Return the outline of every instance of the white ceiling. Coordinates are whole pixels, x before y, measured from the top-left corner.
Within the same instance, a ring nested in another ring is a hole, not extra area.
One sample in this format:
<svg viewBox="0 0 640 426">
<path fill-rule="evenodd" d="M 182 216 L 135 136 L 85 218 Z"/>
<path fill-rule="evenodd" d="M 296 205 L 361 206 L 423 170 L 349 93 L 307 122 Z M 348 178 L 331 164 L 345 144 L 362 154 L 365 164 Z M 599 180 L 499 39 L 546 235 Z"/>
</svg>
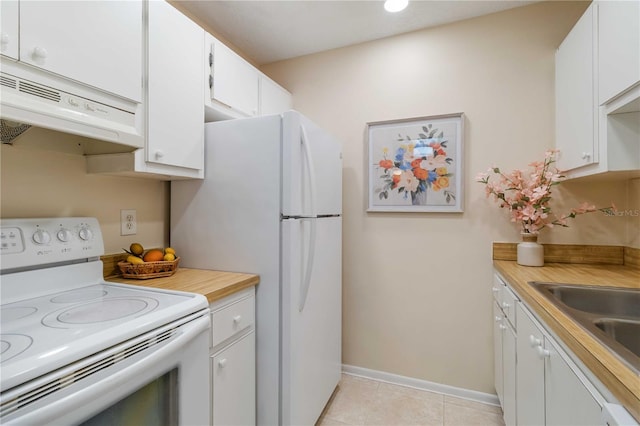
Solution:
<svg viewBox="0 0 640 426">
<path fill-rule="evenodd" d="M 173 0 L 174 4 L 212 29 L 239 49 L 258 65 L 355 44 L 500 11 L 530 4 L 536 1 L 523 1 L 499 0 L 495 1 L 475 0 L 452 0 L 448 1 L 426 0 L 412 0 L 404 11 L 392 14 L 385 11 L 382 0 L 373 1 L 369 0 L 262 0 L 258 1 L 232 0 Z"/>
</svg>

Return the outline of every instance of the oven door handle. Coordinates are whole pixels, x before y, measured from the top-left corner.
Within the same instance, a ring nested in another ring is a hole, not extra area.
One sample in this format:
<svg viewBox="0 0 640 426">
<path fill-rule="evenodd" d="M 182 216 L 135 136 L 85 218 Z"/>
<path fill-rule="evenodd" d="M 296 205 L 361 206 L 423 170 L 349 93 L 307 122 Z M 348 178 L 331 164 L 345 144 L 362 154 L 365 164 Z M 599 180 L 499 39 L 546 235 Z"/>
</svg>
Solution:
<svg viewBox="0 0 640 426">
<path fill-rule="evenodd" d="M 180 334 L 162 347 L 151 353 L 126 365 L 127 360 L 108 368 L 117 370 L 105 376 L 101 375 L 105 370 L 98 372 L 95 378 L 88 377 L 44 398 L 42 406 L 34 406 L 32 411 L 13 419 L 3 419 L 3 424 L 43 424 L 48 423 L 73 424 L 86 420 L 139 389 L 142 385 L 152 381 L 178 366 L 182 362 L 171 359 L 173 354 L 183 354 L 186 344 L 197 338 L 202 333 L 203 345 L 203 367 L 208 368 L 208 331 L 210 324 L 209 315 L 205 315 L 180 326 Z M 183 363 L 189 363 L 189 368 L 195 357 L 191 356 Z M 208 380 L 204 392 L 208 394 Z M 206 371 L 197 371 L 204 377 Z M 204 395 L 207 400 L 209 395 Z"/>
</svg>

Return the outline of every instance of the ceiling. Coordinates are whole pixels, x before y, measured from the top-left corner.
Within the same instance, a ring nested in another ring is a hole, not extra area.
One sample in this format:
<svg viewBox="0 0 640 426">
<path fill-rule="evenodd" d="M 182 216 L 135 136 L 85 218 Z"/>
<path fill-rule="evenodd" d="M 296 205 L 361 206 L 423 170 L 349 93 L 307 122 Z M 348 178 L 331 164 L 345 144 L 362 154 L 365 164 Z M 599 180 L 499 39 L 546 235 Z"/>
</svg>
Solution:
<svg viewBox="0 0 640 426">
<path fill-rule="evenodd" d="M 384 10 L 382 0 L 296 0 L 265 0 L 257 1 L 235 0 L 173 0 L 173 4 L 232 44 L 258 66 L 277 61 L 355 44 L 496 12 L 530 4 L 536 1 L 521 1 L 501 0 L 495 1 L 473 0 L 452 0 L 448 1 L 426 0 L 410 0 L 409 6 L 403 11 L 396 13 L 389 13 Z"/>
</svg>

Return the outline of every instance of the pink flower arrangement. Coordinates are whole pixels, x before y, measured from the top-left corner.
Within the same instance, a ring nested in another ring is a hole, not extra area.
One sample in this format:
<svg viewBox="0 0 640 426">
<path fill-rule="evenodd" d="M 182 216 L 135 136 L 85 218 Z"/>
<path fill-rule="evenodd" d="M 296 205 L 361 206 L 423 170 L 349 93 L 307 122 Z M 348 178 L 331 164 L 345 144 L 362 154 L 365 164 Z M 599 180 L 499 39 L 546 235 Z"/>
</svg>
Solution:
<svg viewBox="0 0 640 426">
<path fill-rule="evenodd" d="M 499 207 L 507 209 L 511 215 L 511 222 L 521 223 L 523 233 L 537 234 L 543 228 L 557 226 L 568 227 L 567 220 L 578 215 L 596 211 L 600 211 L 610 214 L 615 210 L 615 206 L 598 209 L 593 205 L 586 202 L 559 217 L 552 213 L 550 204 L 551 198 L 551 188 L 561 182 L 564 177 L 554 165 L 558 150 L 546 150 L 544 161 L 537 161 L 528 165 L 533 169 L 528 173 L 517 169 L 508 174 L 503 173 L 498 167 L 492 167 L 488 169 L 488 173 L 479 173 L 476 177 L 477 182 L 485 184 L 487 197 L 493 196 Z M 490 172 L 500 177 L 497 182 L 490 182 Z"/>
</svg>

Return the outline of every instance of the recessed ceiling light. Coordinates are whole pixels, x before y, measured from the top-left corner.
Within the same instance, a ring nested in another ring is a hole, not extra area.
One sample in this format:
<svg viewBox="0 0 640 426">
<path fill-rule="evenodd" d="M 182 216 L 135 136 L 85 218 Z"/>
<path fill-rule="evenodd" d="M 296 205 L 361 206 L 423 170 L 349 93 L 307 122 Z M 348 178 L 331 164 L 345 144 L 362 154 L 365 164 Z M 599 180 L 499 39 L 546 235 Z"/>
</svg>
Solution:
<svg viewBox="0 0 640 426">
<path fill-rule="evenodd" d="M 384 4 L 384 8 L 389 12 L 398 12 L 406 8 L 408 4 L 408 0 L 386 0 Z"/>
</svg>

